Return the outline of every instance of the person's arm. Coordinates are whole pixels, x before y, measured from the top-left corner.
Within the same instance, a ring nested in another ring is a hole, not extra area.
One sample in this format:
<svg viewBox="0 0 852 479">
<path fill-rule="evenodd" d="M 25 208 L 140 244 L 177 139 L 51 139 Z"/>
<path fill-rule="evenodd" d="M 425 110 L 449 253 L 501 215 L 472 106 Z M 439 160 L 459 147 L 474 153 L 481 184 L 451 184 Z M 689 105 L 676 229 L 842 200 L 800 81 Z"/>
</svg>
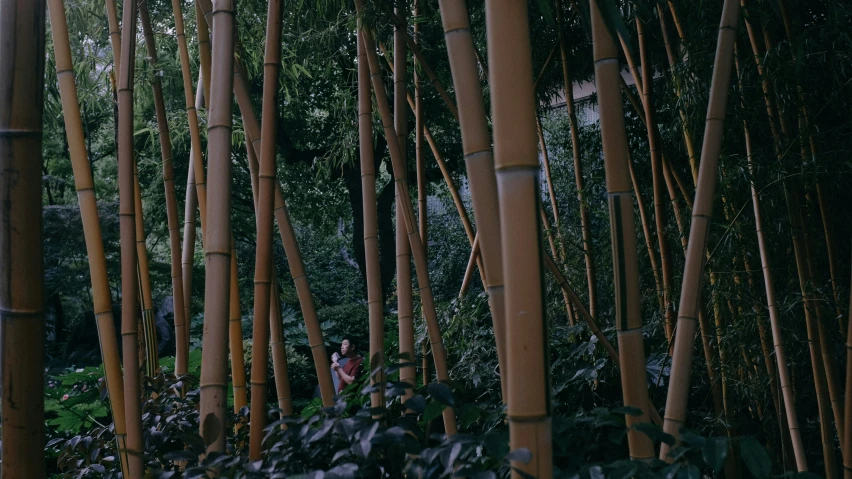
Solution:
<svg viewBox="0 0 852 479">
<path fill-rule="evenodd" d="M 336 369 L 337 373 L 341 380 L 347 385 L 353 383 L 360 373 L 362 366 L 363 360 L 360 360 L 354 368 L 353 367 L 352 375 L 346 374 L 343 370 L 343 368 L 338 365 Z"/>
</svg>

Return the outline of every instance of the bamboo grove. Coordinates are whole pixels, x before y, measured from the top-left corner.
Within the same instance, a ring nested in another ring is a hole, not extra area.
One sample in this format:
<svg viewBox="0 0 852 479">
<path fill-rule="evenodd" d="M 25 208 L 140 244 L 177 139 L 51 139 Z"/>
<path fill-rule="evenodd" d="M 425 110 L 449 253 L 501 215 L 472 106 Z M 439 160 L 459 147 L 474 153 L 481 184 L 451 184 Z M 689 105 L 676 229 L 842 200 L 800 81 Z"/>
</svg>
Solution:
<svg viewBox="0 0 852 479">
<path fill-rule="evenodd" d="M 269 460 L 269 432 L 298 416 L 296 362 L 307 357 L 317 410 L 342 404 L 330 349 L 343 338 L 325 313 L 349 287 L 365 312 L 364 331 L 345 331 L 364 354 L 368 417 L 384 426 L 416 412 L 416 391 L 493 399 L 513 452 L 500 472 L 515 477 L 567 477 L 572 455 L 557 439 L 578 411 L 621 407 L 626 434 L 615 439 L 623 458 L 647 465 L 680 464 L 696 432 L 724 439 L 718 473 L 730 478 L 756 476 L 747 442 L 756 437 L 772 461 L 765 475 L 810 472 L 827 477 L 852 477 L 852 310 L 849 303 L 852 122 L 852 8 L 844 2 L 787 0 L 647 1 L 596 0 L 370 1 L 212 0 L 0 0 L 0 342 L 2 389 L 0 476 L 46 477 L 45 378 L 49 319 L 59 316 L 57 282 L 74 283 L 94 319 L 85 334 L 96 338 L 118 467 L 125 478 L 150 477 L 149 387 L 169 363 L 179 398 L 197 394 L 198 431 L 207 457 L 231 453 L 242 436 L 249 461 Z M 83 270 L 64 280 L 55 276 L 72 262 L 49 256 L 54 239 L 50 214 L 72 204 Z M 448 401 L 431 420 L 447 441 L 473 433 L 461 402 Z M 156 297 L 171 296 L 174 359 L 160 358 Z M 482 334 L 466 338 L 459 314 L 478 294 L 484 299 Z M 467 376 L 476 341 L 485 341 L 491 368 Z M 295 329 L 304 337 L 299 357 L 292 356 Z M 447 206 L 436 214 L 429 203 L 437 194 Z M 197 377 L 192 377 L 193 350 L 201 356 Z M 494 390 L 473 392 L 483 380 Z"/>
</svg>

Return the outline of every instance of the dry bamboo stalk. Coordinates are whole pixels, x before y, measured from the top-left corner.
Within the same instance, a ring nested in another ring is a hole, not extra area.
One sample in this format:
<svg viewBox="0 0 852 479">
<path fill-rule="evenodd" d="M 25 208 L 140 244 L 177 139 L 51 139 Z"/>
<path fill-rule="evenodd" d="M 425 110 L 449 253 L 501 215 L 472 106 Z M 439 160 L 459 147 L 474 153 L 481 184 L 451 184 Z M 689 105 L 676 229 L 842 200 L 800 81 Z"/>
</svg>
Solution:
<svg viewBox="0 0 852 479">
<path fill-rule="evenodd" d="M 195 170 L 191 165 L 188 169 L 186 197 L 184 219 L 184 229 L 182 263 L 186 333 L 185 334 L 187 351 L 189 349 L 191 320 L 192 277 L 195 251 L 196 235 L 196 211 L 198 204 L 198 199 L 195 181 Z M 204 102 L 203 93 L 203 80 L 199 77 L 194 101 L 196 110 L 203 107 Z M 188 364 L 176 364 L 176 375 L 186 374 Z M 200 151 L 191 146 L 189 157 L 194 157 Z"/>
<path fill-rule="evenodd" d="M 45 439 L 44 412 L 44 344 L 45 332 L 44 309 L 44 276 L 42 236 L 42 129 L 45 51 L 45 1 L 1 0 L 0 5 L 0 91 L 0 199 L 3 205 L 2 227 L 0 232 L 0 337 L 2 392 L 2 460 L 0 471 L 3 477 L 45 477 L 44 443 Z"/>
<path fill-rule="evenodd" d="M 639 212 L 649 258 L 655 282 L 658 302 L 661 309 L 665 307 L 663 296 L 663 289 L 660 275 L 660 271 L 653 245 L 653 239 L 651 232 L 644 202 L 639 187 L 639 186 L 631 156 L 628 161 L 628 166 L 632 184 Z"/>
<path fill-rule="evenodd" d="M 594 316 L 597 310 L 596 268 L 592 251 L 592 242 L 589 207 L 585 198 L 585 190 L 579 138 L 579 131 L 573 94 L 573 82 L 569 67 L 568 52 L 563 27 L 562 11 L 561 2 L 557 0 L 555 4 L 559 46 L 562 66 L 563 87 L 565 93 L 566 107 L 568 115 L 574 166 L 574 173 L 578 202 L 580 206 L 580 217 L 584 256 L 589 294 L 589 312 Z"/>
<path fill-rule="evenodd" d="M 393 166 L 394 180 L 401 192 L 396 201 L 402 201 L 405 222 L 415 266 L 421 298 L 421 303 L 426 319 L 428 333 L 435 363 L 438 380 L 444 382 L 449 381 L 447 360 L 437 316 L 428 273 L 428 266 L 422 243 L 417 230 L 417 224 L 408 190 L 407 173 L 401 163 L 400 150 L 386 93 L 383 84 L 374 41 L 366 31 L 361 29 L 360 33 L 370 70 L 370 77 L 380 113 Z M 455 413 L 453 409 L 448 407 L 443 410 L 444 425 L 447 435 L 453 435 L 457 432 Z M 360 13 L 363 9 L 363 0 L 356 0 L 356 7 Z"/>
<path fill-rule="evenodd" d="M 141 426 L 140 380 L 137 355 L 138 348 L 137 344 L 138 332 L 136 316 L 137 306 L 136 300 L 138 287 L 134 188 L 135 164 L 133 138 L 133 88 L 135 68 L 134 60 L 121 62 L 118 83 L 119 119 L 118 136 L 119 180 L 119 215 L 120 221 L 122 305 L 122 343 L 124 378 L 124 390 L 127 438 L 128 468 L 130 479 L 141 479 L 144 468 L 142 453 L 143 449 Z M 124 34 L 121 39 L 120 58 L 134 59 L 136 42 L 136 0 L 124 0 L 123 15 Z"/>
<path fill-rule="evenodd" d="M 126 450 L 123 379 L 115 330 L 103 242 L 99 220 L 92 173 L 87 154 L 73 67 L 66 16 L 63 0 L 50 0 L 49 9 L 57 77 L 59 83 L 66 134 L 87 251 L 89 270 L 92 283 L 92 295 L 102 360 L 104 364 L 105 378 L 113 419 L 118 451 Z M 118 453 L 123 473 L 127 477 L 127 453 Z"/>
<path fill-rule="evenodd" d="M 395 228 L 396 263 L 398 311 L 399 351 L 402 362 L 410 362 L 414 356 L 414 324 L 413 287 L 411 277 L 411 254 L 405 229 L 402 202 L 397 199 L 395 206 L 396 223 Z M 393 84 L 393 102 L 394 124 L 403 165 L 407 172 L 409 164 L 407 160 L 408 114 L 407 95 L 407 56 L 404 37 L 406 33 L 405 8 L 396 7 L 395 12 L 404 22 L 394 27 Z M 400 381 L 414 385 L 416 380 L 415 368 L 411 365 L 400 369 Z M 418 205 L 421 205 L 422 187 L 425 187 L 425 180 L 418 169 L 422 164 L 422 159 L 417 156 Z M 425 218 L 425 209 L 420 209 L 418 232 L 425 246 L 426 242 L 421 234 Z M 413 389 L 405 389 L 403 400 L 413 396 Z M 382 398 L 380 405 L 384 406 L 383 388 L 379 388 Z M 398 199 L 403 192 L 397 187 L 395 193 Z"/>
<path fill-rule="evenodd" d="M 196 31 L 199 55 L 200 77 L 203 87 L 203 95 L 205 99 L 205 105 L 208 109 L 211 96 L 211 87 L 212 47 L 210 35 L 210 31 L 212 27 L 212 15 L 213 5 L 211 0 L 195 0 L 196 24 Z M 206 6 L 206 10 L 201 9 Z"/>
<path fill-rule="evenodd" d="M 557 200 L 550 170 L 550 163 L 546 145 L 543 133 L 543 128 L 540 119 L 537 114 L 535 119 L 537 136 L 546 178 L 549 198 L 551 202 L 552 212 L 554 220 L 554 225 L 557 232 L 560 231 L 560 225 Z M 561 256 L 564 257 L 564 248 L 561 252 Z"/>
<path fill-rule="evenodd" d="M 247 388 L 242 329 L 242 320 L 238 279 L 237 260 L 234 248 L 232 247 L 229 288 L 229 346 L 234 403 L 233 408 L 234 413 L 239 413 L 240 409 L 248 404 Z"/>
<path fill-rule="evenodd" d="M 632 185 L 629 176 L 630 163 L 619 83 L 620 75 L 617 50 L 612 33 L 608 30 L 595 0 L 590 0 L 595 76 L 599 100 L 604 161 L 610 216 L 614 279 L 616 299 L 616 320 L 619 348 L 621 352 L 620 359 L 622 389 L 625 405 L 640 408 L 642 416 L 625 418 L 628 426 L 649 421 L 649 402 L 644 370 L 645 358 L 643 339 L 638 265 Z M 654 454 L 654 444 L 650 438 L 631 428 L 628 434 L 628 444 L 631 458 L 641 460 L 651 459 Z"/>
<path fill-rule="evenodd" d="M 483 267 L 479 269 L 485 280 L 484 287 L 489 296 L 501 379 L 501 392 L 505 404 L 508 381 L 504 287 L 501 229 L 498 207 L 498 198 L 490 136 L 485 111 L 476 52 L 471 34 L 467 6 L 463 0 L 438 0 L 455 92 L 461 105 L 459 118 L 466 169 L 470 185 L 472 204 L 478 232 L 481 233 L 480 245 Z"/>
<path fill-rule="evenodd" d="M 134 178 L 135 236 L 137 252 L 137 268 L 139 291 L 142 307 L 142 320 L 144 340 L 146 374 L 151 377 L 157 374 L 158 366 L 158 357 L 156 329 L 150 280 L 143 216 L 142 200 L 137 168 L 134 161 Z"/>
<path fill-rule="evenodd" d="M 848 330 L 846 336 L 846 357 L 847 363 L 846 378 L 845 401 L 846 416 L 844 418 L 844 430 L 845 434 L 844 443 L 843 458 L 844 478 L 848 479 L 852 478 L 852 366 L 852 334 L 852 306 L 850 306 L 850 311 L 847 323 Z"/>
<path fill-rule="evenodd" d="M 276 181 L 276 133 L 278 121 L 278 82 L 281 59 L 281 30 L 282 6 L 280 0 L 269 0 L 268 5 L 264 62 L 261 143 L 257 184 L 256 219 L 257 227 L 254 290 L 254 311 L 252 341 L 252 351 L 260 353 L 253 356 L 251 375 L 251 399 L 250 460 L 261 459 L 261 449 L 267 417 L 266 404 L 268 373 L 268 355 L 264 353 L 270 340 L 270 323 L 280 323 L 280 319 L 274 320 L 270 318 L 271 287 L 273 272 L 272 244 L 273 230 L 274 188 Z"/>
<path fill-rule="evenodd" d="M 653 196 L 657 241 L 660 252 L 662 279 L 663 283 L 663 295 L 666 332 L 667 339 L 671 342 L 674 332 L 674 305 L 672 296 L 674 295 L 671 260 L 668 243 L 665 234 L 666 210 L 665 212 L 661 151 L 659 146 L 660 140 L 656 127 L 656 112 L 653 100 L 653 78 L 648 49 L 645 39 L 643 23 L 637 16 L 636 20 L 637 34 L 639 44 L 642 74 L 642 94 L 650 154 L 653 185 Z"/>
<path fill-rule="evenodd" d="M 286 352 L 286 345 L 283 331 L 280 300 L 278 289 L 277 282 L 273 281 L 269 316 L 270 338 L 273 360 L 273 369 L 274 373 L 278 407 L 281 411 L 281 417 L 288 417 L 293 415 L 293 410 L 292 397 L 290 385 Z M 282 424 L 282 428 L 286 427 Z"/>
<path fill-rule="evenodd" d="M 359 20 L 357 47 L 358 51 L 358 67 L 359 135 L 362 193 L 364 216 L 364 239 L 369 319 L 370 343 L 370 355 L 378 353 L 375 358 L 371 356 L 370 361 L 371 368 L 375 369 L 374 364 L 380 364 L 383 354 L 383 311 L 379 256 L 376 193 L 376 179 L 373 141 L 372 112 L 372 103 L 370 91 L 370 74 L 367 55 L 366 35 L 360 35 L 361 27 Z M 374 393 L 371 397 L 371 404 L 374 408 L 384 400 Z M 375 377 L 371 380 L 375 385 Z"/>
<path fill-rule="evenodd" d="M 459 294 L 460 299 L 464 296 L 470 284 L 472 276 L 473 270 L 480 256 L 479 236 L 478 233 L 475 237 L 474 242 L 471 248 L 471 253 L 466 268 Z"/>
<path fill-rule="evenodd" d="M 426 169 L 425 161 L 422 154 L 422 147 L 425 124 L 423 118 L 421 84 L 421 80 L 418 71 L 419 62 L 415 57 L 413 69 L 413 81 L 415 92 L 414 112 L 415 116 L 415 145 L 417 180 L 418 196 L 418 213 L 420 236 L 425 245 L 428 245 L 427 195 Z M 413 13 L 415 20 L 413 27 L 415 44 L 418 42 L 420 27 L 419 19 L 420 13 L 420 4 L 419 0 L 414 0 L 414 7 Z"/>
<path fill-rule="evenodd" d="M 725 112 L 733 59 L 733 47 L 739 15 L 739 6 L 735 0 L 725 0 L 720 23 L 716 55 L 714 65 L 699 172 L 682 285 L 672 363 L 671 375 L 667 400 L 664 431 L 678 438 L 685 419 L 696 328 L 698 319 L 704 263 L 704 256 L 712 211 L 718 161 L 720 152 Z M 668 455 L 669 445 L 661 446 L 660 460 L 672 460 Z"/>
<path fill-rule="evenodd" d="M 163 166 L 163 176 L 171 257 L 171 272 L 173 296 L 176 354 L 175 365 L 187 363 L 188 350 L 187 345 L 184 302 L 182 279 L 180 224 L 178 214 L 170 134 L 161 85 L 158 73 L 152 77 L 152 85 L 158 128 Z M 157 65 L 157 58 L 156 47 L 146 1 L 139 6 L 139 13 L 144 34 L 148 60 L 155 69 Z"/>
<path fill-rule="evenodd" d="M 294 283 L 305 323 L 309 342 L 320 388 L 323 405 L 328 407 L 334 404 L 334 391 L 326 348 L 300 250 L 290 219 L 289 214 L 280 183 L 276 183 L 274 194 L 274 213 L 287 259 L 291 277 Z M 257 158 L 260 147 L 260 126 L 252 106 L 243 72 L 235 60 L 234 68 L 234 89 L 243 118 L 247 141 L 250 145 L 248 157 L 250 171 L 254 177 L 258 169 Z"/>
<path fill-rule="evenodd" d="M 521 472 L 545 479 L 553 476 L 547 323 L 544 318 L 540 229 L 535 215 L 539 205 L 539 168 L 535 127 L 535 103 L 527 10 L 527 2 L 522 0 L 498 2 L 490 0 L 485 4 L 492 108 L 493 113 L 494 159 L 497 184 L 505 276 L 506 340 L 508 382 L 507 418 L 509 425 L 510 449 L 527 448 L 533 454 L 529 463 L 512 462 L 512 478 L 522 477 Z"/>
<path fill-rule="evenodd" d="M 200 409 L 201 432 L 208 452 L 224 452 L 227 397 L 227 364 L 229 297 L 231 253 L 230 193 L 231 189 L 231 150 L 234 42 L 234 6 L 232 0 L 214 0 L 212 16 L 214 38 L 211 65 L 211 80 L 208 122 L 208 146 L 210 194 L 208 214 L 203 217 L 205 238 L 205 314 L 200 390 L 201 394 Z"/>
</svg>

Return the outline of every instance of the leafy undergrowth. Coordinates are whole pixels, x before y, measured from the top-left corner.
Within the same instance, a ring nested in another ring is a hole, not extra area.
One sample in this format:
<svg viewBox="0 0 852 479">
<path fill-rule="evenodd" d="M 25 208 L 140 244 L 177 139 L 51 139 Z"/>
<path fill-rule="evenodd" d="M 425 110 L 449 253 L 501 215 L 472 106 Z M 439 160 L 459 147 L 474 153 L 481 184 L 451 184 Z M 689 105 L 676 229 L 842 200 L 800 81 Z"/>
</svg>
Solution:
<svg viewBox="0 0 852 479">
<path fill-rule="evenodd" d="M 198 461 L 205 449 L 205 440 L 199 435 L 198 390 L 192 390 L 182 397 L 177 392 L 196 383 L 193 377 L 160 376 L 146 379 L 146 399 L 143 405 L 143 428 L 147 478 L 199 478 L 203 477 L 339 479 L 348 478 L 438 478 L 461 477 L 483 479 L 507 477 L 511 469 L 510 461 L 527 462 L 531 456 L 528 450 L 510 451 L 503 410 L 472 403 L 458 404 L 449 387 L 437 382 L 413 391 L 407 383 L 389 382 L 386 390 L 388 409 L 375 410 L 365 406 L 373 389 L 364 383 L 353 385 L 330 408 L 307 408 L 303 415 L 279 419 L 277 410 L 270 411 L 272 421 L 265 431 L 263 460 L 248 461 L 248 408 L 232 416 L 226 454 L 210 454 Z M 625 416 L 639 412 L 630 408 L 608 409 L 600 408 L 572 417 L 553 417 L 553 446 L 555 477 L 586 478 L 697 478 L 718 474 L 732 450 L 741 458 L 744 477 L 771 477 L 772 464 L 764 448 L 753 438 L 740 438 L 732 444 L 724 437 L 707 438 L 684 430 L 682 443 L 672 448 L 673 464 L 656 460 L 641 462 L 627 460 Z M 120 470 L 113 426 L 104 420 L 84 422 L 80 427 L 86 432 L 75 435 L 59 434 L 49 441 L 47 451 L 56 456 L 55 477 L 119 477 Z M 439 432 L 441 409 L 455 406 L 462 432 L 449 438 Z M 660 442 L 674 442 L 659 427 L 646 424 L 638 430 Z M 105 408 L 104 398 L 94 398 L 94 402 Z M 80 373 L 83 380 L 90 381 L 90 372 Z M 386 421 L 374 420 L 373 415 L 385 415 Z M 405 392 L 412 392 L 410 399 L 402 400 Z"/>
</svg>

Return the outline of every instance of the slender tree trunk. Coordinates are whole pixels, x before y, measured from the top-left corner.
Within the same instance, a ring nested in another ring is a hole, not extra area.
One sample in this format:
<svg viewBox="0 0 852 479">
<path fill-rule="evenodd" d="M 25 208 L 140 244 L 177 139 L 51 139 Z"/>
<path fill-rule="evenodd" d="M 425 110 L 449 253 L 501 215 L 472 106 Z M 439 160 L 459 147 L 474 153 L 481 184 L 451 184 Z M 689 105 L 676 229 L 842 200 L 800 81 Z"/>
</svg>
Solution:
<svg viewBox="0 0 852 479">
<path fill-rule="evenodd" d="M 175 364 L 186 363 L 188 353 L 186 335 L 184 300 L 182 278 L 180 223 L 178 213 L 170 134 L 159 73 L 152 76 L 152 86 L 156 113 L 163 165 L 163 176 L 166 204 L 166 208 L 171 256 L 171 270 L 173 297 L 176 355 Z M 139 8 L 139 12 L 145 39 L 147 54 L 149 61 L 153 68 L 157 69 L 157 57 L 155 41 L 147 7 L 147 3 L 142 3 Z"/>
<path fill-rule="evenodd" d="M 0 5 L 0 101 L 0 199 L 3 206 L 0 233 L 0 356 L 2 380 L 2 445 L 0 471 L 3 477 L 45 477 L 44 443 L 45 439 L 44 412 L 44 279 L 42 233 L 42 131 L 45 49 L 45 1 L 1 0 Z"/>
<path fill-rule="evenodd" d="M 234 248 L 232 247 L 229 288 L 229 334 L 228 332 L 233 393 L 234 401 L 233 410 L 235 414 L 239 413 L 240 409 L 248 404 L 248 398 L 242 328 L 242 319 L 238 278 L 237 260 Z"/>
<path fill-rule="evenodd" d="M 364 239 L 367 276 L 370 341 L 370 364 L 372 369 L 380 368 L 383 355 L 384 330 L 379 255 L 376 197 L 376 182 L 373 146 L 372 105 L 370 90 L 370 70 L 367 58 L 365 35 L 360 35 L 361 28 L 359 23 L 358 46 L 358 86 L 360 154 L 363 202 L 364 206 Z M 383 403 L 383 398 L 377 393 L 372 393 L 371 403 L 374 408 Z"/>
<path fill-rule="evenodd" d="M 408 191 L 407 174 L 401 163 L 401 156 L 391 113 L 381 76 L 374 40 L 364 29 L 360 33 L 364 43 L 364 48 L 370 68 L 370 75 L 386 138 L 393 166 L 394 180 L 401 192 L 397 199 L 403 203 L 403 212 L 410 245 L 414 260 L 423 311 L 426 317 L 427 328 L 435 363 L 438 380 L 444 382 L 449 380 L 447 360 L 437 316 L 428 273 L 428 266 L 424 248 L 417 230 L 417 223 Z M 443 412 L 445 429 L 448 436 L 456 434 L 456 421 L 454 409 L 447 407 Z M 363 9 L 362 0 L 356 0 L 356 6 L 360 14 Z"/>
<path fill-rule="evenodd" d="M 205 237 L 205 263 L 206 273 L 202 365 L 200 387 L 201 394 L 200 409 L 201 435 L 209 452 L 224 452 L 227 396 L 227 367 L 229 292 L 231 257 L 231 223 L 230 219 L 232 106 L 233 89 L 234 27 L 234 6 L 232 0 L 215 0 L 213 7 L 213 33 L 214 37 L 211 67 L 210 108 L 208 118 L 208 145 L 210 197 L 209 216 L 203 214 Z"/>
<path fill-rule="evenodd" d="M 398 199 L 403 192 L 396 186 L 395 193 L 397 199 L 395 203 L 396 216 L 395 233 L 399 342 L 400 361 L 409 362 L 413 357 L 414 346 L 413 299 L 411 272 L 411 255 L 405 228 L 402 202 Z M 404 38 L 407 26 L 403 23 L 394 27 L 393 82 L 394 124 L 404 167 L 408 171 L 407 152 L 408 123 L 407 86 L 407 56 Z M 400 380 L 412 384 L 416 377 L 413 367 L 400 368 Z M 418 206 L 421 193 L 420 180 L 425 180 L 420 173 L 421 159 L 417 156 Z M 406 14 L 405 8 L 396 7 L 395 12 L 404 22 Z M 422 229 L 425 210 L 420 210 L 419 235 Z M 412 390 L 405 389 L 404 400 L 413 395 Z M 426 242 L 421 234 L 421 239 L 425 247 Z M 403 374 L 408 381 L 402 379 Z"/>
<path fill-rule="evenodd" d="M 663 169 L 659 137 L 656 127 L 656 112 L 653 100 L 653 78 L 648 49 L 645 38 L 643 22 L 637 17 L 636 22 L 639 44 L 642 69 L 642 83 L 641 87 L 649 145 L 653 183 L 653 197 L 657 239 L 660 252 L 663 287 L 663 295 L 666 332 L 667 339 L 671 342 L 674 332 L 674 323 L 675 311 L 672 297 L 674 293 L 673 285 L 671 260 L 668 243 L 665 233 L 666 214 L 664 200 Z"/>
<path fill-rule="evenodd" d="M 657 298 L 661 309 L 665 307 L 662 284 L 660 276 L 660 271 L 653 245 L 653 237 L 651 233 L 647 216 L 645 204 L 640 191 L 632 159 L 628 157 L 628 166 L 632 184 L 639 212 L 647 249 L 656 287 Z"/>
<path fill-rule="evenodd" d="M 716 55 L 714 64 L 698 180 L 682 285 L 669 388 L 667 398 L 664 431 L 678 438 L 685 420 L 695 337 L 701 294 L 701 281 L 703 277 L 704 259 L 715 190 L 717 168 L 720 151 L 733 56 L 733 47 L 739 15 L 739 6 L 735 0 L 725 0 L 720 23 Z M 668 445 L 662 445 L 659 459 L 670 461 Z"/>
<path fill-rule="evenodd" d="M 265 352 L 269 341 L 271 322 L 280 323 L 280 319 L 276 321 L 270 319 L 270 291 L 273 273 L 272 248 L 273 226 L 274 188 L 276 181 L 276 135 L 278 115 L 277 100 L 278 82 L 280 63 L 282 6 L 280 0 L 269 0 L 268 7 L 263 86 L 263 112 L 261 128 L 261 153 L 259 159 L 258 190 L 256 211 L 257 233 L 254 290 L 254 312 L 252 342 L 252 351 L 258 353 L 253 355 L 251 375 L 251 403 L 250 460 L 261 460 L 261 449 L 267 417 L 266 404 L 268 373 L 268 356 Z"/>
<path fill-rule="evenodd" d="M 189 350 L 192 316 L 191 311 L 192 279 L 196 242 L 196 212 L 198 204 L 198 199 L 195 176 L 195 169 L 190 165 L 188 169 L 186 198 L 184 218 L 184 230 L 182 260 L 182 266 L 184 294 L 185 321 L 186 331 L 185 336 L 187 352 Z M 204 103 L 203 94 L 203 82 L 199 75 L 197 85 L 194 109 L 202 108 Z M 176 375 L 186 374 L 189 365 L 176 363 Z M 191 147 L 189 156 L 193 159 L 199 150 Z"/>
<path fill-rule="evenodd" d="M 455 92 L 462 107 L 459 118 L 466 169 L 470 187 L 473 210 L 480 238 L 480 247 L 484 269 L 479 268 L 485 279 L 484 286 L 489 296 L 501 378 L 501 392 L 505 404 L 509 372 L 507 368 L 506 329 L 501 231 L 496 180 L 491 144 L 479 75 L 476 52 L 471 34 L 467 6 L 463 0 L 439 0 L 440 10 Z"/>
<path fill-rule="evenodd" d="M 595 73 L 601 120 L 601 129 L 611 228 L 614 280 L 616 295 L 616 323 L 619 343 L 622 390 L 625 405 L 638 408 L 642 411 L 642 415 L 626 418 L 628 426 L 648 421 L 648 394 L 645 379 L 645 356 L 643 343 L 638 263 L 635 230 L 635 220 L 629 172 L 628 148 L 620 90 L 618 82 L 619 73 L 618 56 L 612 33 L 608 30 L 595 0 L 590 0 Z M 648 460 L 654 456 L 654 443 L 649 437 L 633 429 L 628 432 L 628 443 L 631 459 Z"/>
<path fill-rule="evenodd" d="M 105 378 L 113 419 L 118 451 L 126 451 L 126 430 L 125 426 L 123 381 L 107 274 L 106 262 L 98 213 L 92 173 L 85 142 L 73 67 L 66 16 L 62 0 L 50 0 L 49 9 L 57 75 L 62 103 L 65 129 L 86 244 L 90 276 L 92 283 L 92 294 L 102 360 L 104 364 Z M 128 476 L 126 453 L 118 453 L 123 475 Z"/>
<path fill-rule="evenodd" d="M 120 64 L 118 84 L 119 116 L 119 140 L 118 147 L 119 169 L 119 209 L 121 242 L 122 310 L 122 332 L 125 406 L 127 437 L 128 467 L 130 479 L 141 479 L 144 468 L 142 453 L 143 449 L 141 426 L 140 380 L 137 354 L 138 348 L 137 344 L 138 332 L 136 315 L 138 286 L 134 189 L 135 185 L 134 176 L 135 166 L 133 136 L 133 88 L 135 68 L 136 24 L 136 0 L 125 0 L 123 7 L 124 34 L 121 39 L 120 57 L 128 60 Z"/>
<path fill-rule="evenodd" d="M 280 299 L 277 281 L 273 280 L 270 307 L 270 313 L 269 317 L 270 325 L 270 338 L 273 361 L 273 367 L 278 405 L 282 417 L 288 417 L 293 415 L 293 410 L 292 397 L 289 376 L 285 340 L 283 331 Z M 282 424 L 282 429 L 286 426 Z"/>
<path fill-rule="evenodd" d="M 135 236 L 137 252 L 137 261 L 138 281 L 140 302 L 142 306 L 141 313 L 144 338 L 145 364 L 146 373 L 150 378 L 156 375 L 158 368 L 158 345 L 150 280 L 150 275 L 143 216 L 143 209 L 141 191 L 136 163 L 134 161 L 134 180 Z"/>
</svg>

